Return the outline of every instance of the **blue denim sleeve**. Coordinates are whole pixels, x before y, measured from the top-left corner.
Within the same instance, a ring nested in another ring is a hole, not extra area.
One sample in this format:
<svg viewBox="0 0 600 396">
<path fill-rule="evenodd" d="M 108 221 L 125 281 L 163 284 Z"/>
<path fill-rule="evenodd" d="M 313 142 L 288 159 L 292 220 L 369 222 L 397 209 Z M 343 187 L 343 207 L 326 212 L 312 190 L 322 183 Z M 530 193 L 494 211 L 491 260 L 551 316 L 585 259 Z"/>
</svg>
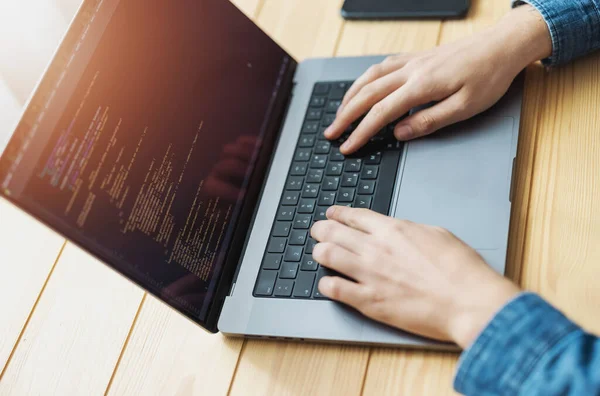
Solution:
<svg viewBox="0 0 600 396">
<path fill-rule="evenodd" d="M 456 391 L 466 395 L 600 395 L 600 339 L 585 332 L 538 296 L 531 293 L 523 293 L 506 305 L 490 322 L 468 350 L 464 351 L 460 359 L 454 385 Z"/>
<path fill-rule="evenodd" d="M 549 29 L 552 39 L 553 51 L 551 56 L 542 62 L 547 66 L 553 66 L 566 63 L 600 48 L 600 0 L 513 0 L 513 7 L 526 3 L 530 4 L 541 13 Z"/>
</svg>

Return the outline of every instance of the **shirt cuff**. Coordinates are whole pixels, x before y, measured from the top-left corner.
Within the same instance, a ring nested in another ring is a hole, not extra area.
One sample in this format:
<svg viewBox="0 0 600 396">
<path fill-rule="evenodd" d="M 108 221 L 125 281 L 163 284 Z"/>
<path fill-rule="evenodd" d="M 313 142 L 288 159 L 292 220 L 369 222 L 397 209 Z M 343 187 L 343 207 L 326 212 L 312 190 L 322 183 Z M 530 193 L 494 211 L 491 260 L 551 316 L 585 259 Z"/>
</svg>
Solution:
<svg viewBox="0 0 600 396">
<path fill-rule="evenodd" d="M 567 335 L 581 330 L 561 313 L 534 293 L 522 293 L 506 305 L 492 320 L 469 348 L 461 356 L 454 382 L 455 391 L 467 395 L 508 394 L 518 394 L 530 374 L 535 368 L 541 357 L 559 341 Z"/>
<path fill-rule="evenodd" d="M 600 48 L 600 13 L 594 0 L 557 0 L 553 1 L 539 0 L 512 0 L 512 6 L 516 7 L 523 4 L 529 4 L 538 10 L 547 24 L 551 36 L 553 51 L 550 57 L 541 61 L 546 66 L 555 66 L 569 62 L 578 57 Z"/>
</svg>

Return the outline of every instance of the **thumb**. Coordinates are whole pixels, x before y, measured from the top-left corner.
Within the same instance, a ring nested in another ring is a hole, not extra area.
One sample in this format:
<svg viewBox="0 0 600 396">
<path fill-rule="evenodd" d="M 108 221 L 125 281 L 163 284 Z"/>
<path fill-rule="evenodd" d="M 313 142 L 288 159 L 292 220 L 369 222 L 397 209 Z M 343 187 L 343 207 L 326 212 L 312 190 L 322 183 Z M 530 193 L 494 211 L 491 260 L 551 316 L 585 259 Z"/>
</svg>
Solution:
<svg viewBox="0 0 600 396">
<path fill-rule="evenodd" d="M 444 127 L 466 119 L 475 114 L 475 112 L 467 106 L 468 101 L 466 95 L 461 90 L 453 95 L 431 107 L 414 113 L 397 124 L 394 129 L 394 135 L 398 140 L 403 141 L 409 140 L 430 134 Z"/>
</svg>

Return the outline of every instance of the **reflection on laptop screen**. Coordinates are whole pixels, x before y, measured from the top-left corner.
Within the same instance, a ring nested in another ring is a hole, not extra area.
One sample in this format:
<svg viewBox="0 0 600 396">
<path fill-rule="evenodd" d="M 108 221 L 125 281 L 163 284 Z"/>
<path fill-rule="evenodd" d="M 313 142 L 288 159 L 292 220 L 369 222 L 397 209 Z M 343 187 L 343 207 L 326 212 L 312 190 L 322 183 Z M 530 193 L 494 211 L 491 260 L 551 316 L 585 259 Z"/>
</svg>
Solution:
<svg viewBox="0 0 600 396">
<path fill-rule="evenodd" d="M 75 241 L 101 256 L 123 272 L 131 273 L 146 287 L 202 322 L 206 314 L 261 143 L 266 124 L 282 75 L 288 61 L 287 55 L 229 2 L 224 0 L 97 0 L 87 2 L 73 26 L 69 35 L 38 90 L 41 94 L 31 104 L 0 162 L 0 187 L 4 194 Z"/>
</svg>

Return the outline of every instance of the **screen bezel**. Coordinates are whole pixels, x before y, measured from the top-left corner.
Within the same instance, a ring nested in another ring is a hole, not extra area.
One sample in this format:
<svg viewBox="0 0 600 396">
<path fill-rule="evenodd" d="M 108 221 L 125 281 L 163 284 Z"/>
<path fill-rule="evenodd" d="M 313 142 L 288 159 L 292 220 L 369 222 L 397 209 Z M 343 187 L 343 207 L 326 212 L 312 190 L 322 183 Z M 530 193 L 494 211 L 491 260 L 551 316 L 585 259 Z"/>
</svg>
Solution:
<svg viewBox="0 0 600 396">
<path fill-rule="evenodd" d="M 445 18 L 459 18 L 466 15 L 470 7 L 470 0 L 462 0 L 461 5 L 451 9 L 440 9 L 437 11 L 409 11 L 400 7 L 383 12 L 379 11 L 373 11 L 371 7 L 373 0 L 345 0 L 341 10 L 341 14 L 344 19 L 353 20 L 380 20 L 403 19 L 413 19 L 418 18 L 422 19 Z M 350 8 L 348 5 L 350 1 L 362 1 L 360 9 Z M 443 4 L 443 0 L 438 0 L 440 4 Z"/>
<path fill-rule="evenodd" d="M 233 236 L 220 272 L 210 306 L 203 321 L 182 306 L 178 306 L 173 300 L 160 295 L 139 272 L 133 271 L 126 261 L 109 255 L 101 249 L 87 243 L 82 237 L 75 235 L 71 229 L 51 214 L 44 211 L 42 207 L 33 204 L 26 199 L 6 194 L 4 190 L 0 188 L 0 196 L 62 236 L 67 240 L 90 254 L 113 270 L 127 278 L 151 294 L 207 330 L 214 333 L 218 332 L 217 326 L 218 318 L 223 306 L 225 297 L 229 294 L 251 226 L 252 220 L 259 202 L 261 192 L 269 169 L 293 87 L 293 80 L 297 63 L 285 50 L 287 65 L 283 71 L 280 87 L 275 97 L 264 135 L 263 140 L 239 215 L 233 227 Z M 92 12 L 101 0 L 84 0 L 77 11 L 52 58 L 42 75 L 25 106 L 20 118 L 3 153 L 0 153 L 0 166 L 5 159 L 3 154 L 9 151 L 11 145 L 19 145 L 17 132 L 23 129 L 27 129 L 26 120 L 31 118 L 37 113 L 34 104 L 42 101 L 49 87 L 53 87 L 59 74 L 54 72 L 63 70 L 59 65 L 59 61 L 62 56 L 72 52 L 86 25 L 84 18 Z"/>
</svg>

